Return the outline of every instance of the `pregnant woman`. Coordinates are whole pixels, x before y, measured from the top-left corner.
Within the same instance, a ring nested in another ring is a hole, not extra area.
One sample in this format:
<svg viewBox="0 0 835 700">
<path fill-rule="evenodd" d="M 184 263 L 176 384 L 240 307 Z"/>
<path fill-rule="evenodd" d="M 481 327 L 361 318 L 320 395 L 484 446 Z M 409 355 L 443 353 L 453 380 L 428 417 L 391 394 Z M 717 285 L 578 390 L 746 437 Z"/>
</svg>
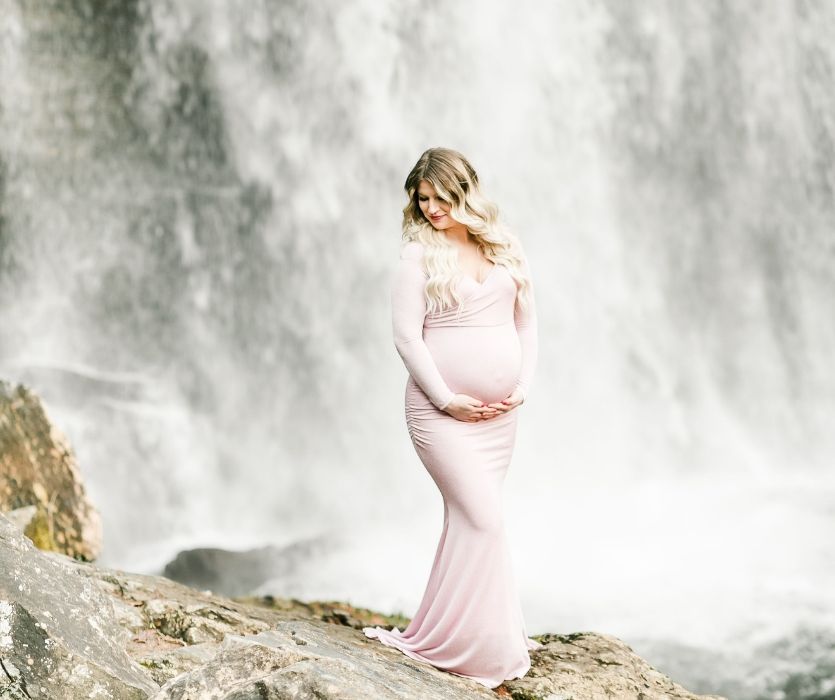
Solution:
<svg viewBox="0 0 835 700">
<path fill-rule="evenodd" d="M 420 606 L 405 630 L 364 627 L 365 634 L 418 660 L 492 688 L 507 680 L 524 676 L 531 667 L 529 651 L 543 646 L 527 636 L 503 520 L 502 485 L 511 460 L 517 428 L 518 410 L 528 392 L 537 359 L 537 331 L 533 292 L 527 260 L 516 237 L 499 222 L 498 208 L 481 194 L 476 172 L 460 152 L 436 147 L 424 152 L 404 183 L 409 202 L 404 209 L 403 244 L 392 287 L 393 341 L 409 373 L 405 391 L 405 419 L 415 450 L 443 496 L 445 520 L 429 578 Z"/>
</svg>

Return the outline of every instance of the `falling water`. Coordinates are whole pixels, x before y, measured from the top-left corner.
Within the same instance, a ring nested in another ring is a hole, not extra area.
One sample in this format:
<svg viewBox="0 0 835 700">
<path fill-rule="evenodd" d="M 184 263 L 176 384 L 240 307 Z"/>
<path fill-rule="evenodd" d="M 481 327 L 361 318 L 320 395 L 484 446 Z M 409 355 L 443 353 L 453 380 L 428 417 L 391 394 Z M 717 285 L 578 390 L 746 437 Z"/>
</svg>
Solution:
<svg viewBox="0 0 835 700">
<path fill-rule="evenodd" d="M 409 444 L 401 411 L 405 370 L 391 345 L 387 285 L 398 246 L 403 179 L 423 148 L 445 144 L 466 153 L 530 253 L 536 283 L 541 345 L 536 386 L 525 406 L 507 486 L 507 519 L 530 633 L 592 629 L 619 635 L 692 689 L 763 698 L 780 682 L 749 658 L 759 644 L 809 675 L 821 671 L 809 649 L 835 648 L 835 596 L 833 440 L 835 321 L 835 95 L 835 9 L 823 3 L 624 3 L 588 0 L 543 4 L 156 0 L 0 0 L 0 377 L 32 385 L 75 447 L 90 496 L 102 513 L 106 533 L 102 564 L 155 572 L 179 550 L 203 544 L 239 548 L 325 535 L 335 547 L 261 589 L 281 595 L 336 597 L 380 609 L 413 611 L 423 587 L 443 518 L 440 498 Z"/>
</svg>

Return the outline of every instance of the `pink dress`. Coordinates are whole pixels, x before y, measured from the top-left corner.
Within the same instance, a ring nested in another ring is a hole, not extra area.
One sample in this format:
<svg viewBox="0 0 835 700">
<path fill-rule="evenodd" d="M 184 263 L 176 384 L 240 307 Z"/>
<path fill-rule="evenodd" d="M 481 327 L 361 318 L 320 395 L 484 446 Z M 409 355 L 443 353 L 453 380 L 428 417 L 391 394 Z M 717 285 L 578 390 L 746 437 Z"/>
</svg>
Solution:
<svg viewBox="0 0 835 700">
<path fill-rule="evenodd" d="M 428 316 L 423 295 L 427 276 L 421 265 L 423 245 L 415 241 L 404 244 L 392 287 L 393 340 L 410 374 L 405 387 L 405 414 L 408 432 L 419 457 L 444 497 L 444 522 L 429 578 L 420 606 L 405 630 L 363 627 L 364 634 L 400 650 L 409 657 L 493 688 L 507 680 L 524 676 L 531 667 L 529 651 L 543 646 L 527 636 L 503 521 L 502 486 L 513 452 L 520 407 L 485 421 L 461 422 L 442 410 L 456 393 L 465 393 L 487 403 L 499 402 L 517 388 L 526 396 L 537 360 L 537 329 L 534 303 L 524 313 L 516 303 L 516 283 L 504 266 L 495 265 L 481 284 L 463 273 L 460 282 L 463 305 Z"/>
</svg>

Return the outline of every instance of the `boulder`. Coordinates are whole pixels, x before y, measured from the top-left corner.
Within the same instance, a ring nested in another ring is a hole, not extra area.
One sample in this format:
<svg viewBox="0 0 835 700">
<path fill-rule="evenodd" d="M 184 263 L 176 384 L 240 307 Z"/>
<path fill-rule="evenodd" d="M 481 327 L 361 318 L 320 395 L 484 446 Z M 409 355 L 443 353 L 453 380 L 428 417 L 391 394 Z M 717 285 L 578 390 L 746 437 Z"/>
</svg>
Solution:
<svg viewBox="0 0 835 700">
<path fill-rule="evenodd" d="M 87 497 L 75 457 L 67 439 L 50 421 L 39 399 L 31 390 L 19 384 L 15 387 L 0 379 L 0 511 L 13 511 L 29 506 L 36 508 L 27 521 L 25 532 L 39 549 L 56 551 L 75 558 L 92 561 L 98 557 L 102 543 L 102 530 L 100 516 Z"/>
<path fill-rule="evenodd" d="M 270 545 L 242 551 L 232 551 L 220 548 L 203 547 L 180 551 L 172 560 L 165 565 L 161 573 L 166 577 L 195 588 L 209 589 L 227 596 L 243 595 L 276 577 L 285 577 L 315 554 L 320 555 L 337 549 L 338 544 L 326 536 L 315 536 L 283 546 Z"/>
<path fill-rule="evenodd" d="M 58 554 L 67 561 L 57 560 L 37 549 L 9 519 L 0 514 L 0 663 L 4 672 L 0 676 L 0 697 L 41 698 L 146 698 L 158 688 L 146 671 L 128 656 L 125 647 L 129 634 L 118 624 L 110 597 L 90 578 L 78 576 L 66 562 L 74 559 Z"/>
</svg>

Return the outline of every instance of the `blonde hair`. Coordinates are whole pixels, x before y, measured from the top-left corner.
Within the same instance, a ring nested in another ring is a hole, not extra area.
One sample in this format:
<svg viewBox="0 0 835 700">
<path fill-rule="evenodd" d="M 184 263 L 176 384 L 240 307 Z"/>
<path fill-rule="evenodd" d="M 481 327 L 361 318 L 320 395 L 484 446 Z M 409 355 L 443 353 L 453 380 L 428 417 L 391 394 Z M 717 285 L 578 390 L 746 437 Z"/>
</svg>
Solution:
<svg viewBox="0 0 835 700">
<path fill-rule="evenodd" d="M 506 268 L 517 284 L 517 302 L 523 310 L 528 309 L 531 283 L 524 254 L 519 239 L 500 219 L 498 207 L 481 192 L 476 171 L 462 154 L 452 149 L 437 147 L 425 150 L 407 177 L 404 186 L 410 202 L 403 209 L 402 239 L 404 244 L 413 241 L 421 243 L 424 249 L 423 265 L 428 277 L 424 292 L 429 315 L 458 304 L 460 309 L 463 301 L 455 286 L 461 276 L 456 249 L 443 232 L 434 228 L 421 211 L 418 200 L 418 186 L 423 179 L 433 186 L 439 198 L 450 204 L 449 215 L 456 221 L 464 224 L 477 243 L 480 251 L 487 259 Z"/>
</svg>

